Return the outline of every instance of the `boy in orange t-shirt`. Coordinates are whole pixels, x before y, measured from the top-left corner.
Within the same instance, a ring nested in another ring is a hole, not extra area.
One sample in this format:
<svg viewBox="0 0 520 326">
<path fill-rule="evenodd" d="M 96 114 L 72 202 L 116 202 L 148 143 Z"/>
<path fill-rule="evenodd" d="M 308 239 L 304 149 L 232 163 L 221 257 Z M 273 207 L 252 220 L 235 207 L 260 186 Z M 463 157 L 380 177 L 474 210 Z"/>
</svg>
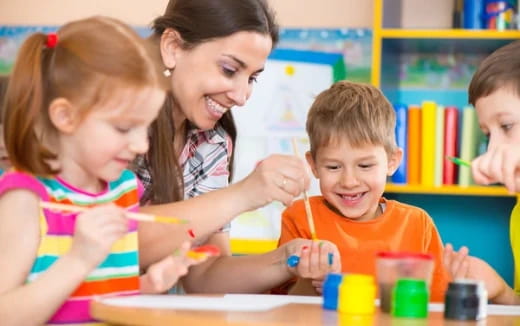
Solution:
<svg viewBox="0 0 520 326">
<path fill-rule="evenodd" d="M 394 109 L 381 92 L 371 85 L 340 81 L 318 95 L 309 111 L 306 128 L 310 139 L 310 151 L 305 154 L 314 176 L 318 179 L 322 195 L 310 198 L 317 238 L 334 242 L 340 250 L 342 273 L 358 273 L 375 275 L 375 254 L 380 251 L 402 251 L 431 254 L 434 258 L 435 267 L 432 279 L 430 301 L 442 301 L 449 277 L 442 265 L 443 245 L 439 234 L 430 216 L 422 209 L 382 197 L 387 177 L 393 174 L 399 165 L 402 157 L 402 150 L 396 146 L 394 131 L 396 122 Z M 279 246 L 295 238 L 311 238 L 303 203 L 300 199 L 283 212 Z M 305 282 L 315 287 L 289 284 L 291 294 L 313 294 L 320 293 L 321 280 L 298 280 L 296 284 Z"/>
</svg>

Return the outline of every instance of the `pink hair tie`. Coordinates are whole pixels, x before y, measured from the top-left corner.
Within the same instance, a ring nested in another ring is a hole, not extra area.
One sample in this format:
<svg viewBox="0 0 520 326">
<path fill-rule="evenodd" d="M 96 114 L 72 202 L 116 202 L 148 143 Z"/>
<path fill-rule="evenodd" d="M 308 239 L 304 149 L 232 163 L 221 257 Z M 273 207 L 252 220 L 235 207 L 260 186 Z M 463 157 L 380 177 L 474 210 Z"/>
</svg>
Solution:
<svg viewBox="0 0 520 326">
<path fill-rule="evenodd" d="M 45 44 L 47 48 L 54 48 L 56 45 L 58 41 L 58 37 L 56 33 L 51 33 L 47 34 L 47 40 Z"/>
</svg>

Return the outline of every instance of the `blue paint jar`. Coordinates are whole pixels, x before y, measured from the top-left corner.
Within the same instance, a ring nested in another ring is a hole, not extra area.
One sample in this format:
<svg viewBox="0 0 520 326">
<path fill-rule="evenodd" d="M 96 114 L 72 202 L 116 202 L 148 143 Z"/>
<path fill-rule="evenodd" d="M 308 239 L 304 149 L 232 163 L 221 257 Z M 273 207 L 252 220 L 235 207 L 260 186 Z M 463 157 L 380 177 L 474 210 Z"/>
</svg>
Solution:
<svg viewBox="0 0 520 326">
<path fill-rule="evenodd" d="M 326 277 L 323 286 L 323 308 L 330 310 L 337 310 L 338 300 L 338 295 L 339 287 L 342 281 L 342 274 L 333 273 L 329 273 Z"/>
</svg>

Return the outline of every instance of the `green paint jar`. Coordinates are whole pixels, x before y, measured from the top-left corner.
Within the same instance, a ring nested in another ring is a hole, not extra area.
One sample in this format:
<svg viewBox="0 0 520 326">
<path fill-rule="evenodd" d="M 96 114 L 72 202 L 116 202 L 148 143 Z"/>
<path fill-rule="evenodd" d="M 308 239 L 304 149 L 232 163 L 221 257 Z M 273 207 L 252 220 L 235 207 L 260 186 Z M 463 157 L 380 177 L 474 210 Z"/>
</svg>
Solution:
<svg viewBox="0 0 520 326">
<path fill-rule="evenodd" d="M 394 287 L 392 294 L 392 301 L 391 312 L 393 317 L 418 318 L 426 318 L 428 314 L 428 289 L 426 283 L 423 279 L 399 279 Z"/>
</svg>

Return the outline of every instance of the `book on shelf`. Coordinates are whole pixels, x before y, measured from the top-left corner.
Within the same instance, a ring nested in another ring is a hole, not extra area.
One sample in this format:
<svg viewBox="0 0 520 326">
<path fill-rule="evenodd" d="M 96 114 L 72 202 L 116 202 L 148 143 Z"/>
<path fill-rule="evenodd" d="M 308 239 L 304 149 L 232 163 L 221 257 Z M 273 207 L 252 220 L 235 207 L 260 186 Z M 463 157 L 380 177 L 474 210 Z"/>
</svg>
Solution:
<svg viewBox="0 0 520 326">
<path fill-rule="evenodd" d="M 454 106 L 444 107 L 432 101 L 423 101 L 422 106 L 412 105 L 395 105 L 396 115 L 396 141 L 399 147 L 403 148 L 403 163 L 391 179 L 392 183 L 399 184 L 429 187 L 437 187 L 445 185 L 456 185 L 467 186 L 473 184 L 470 167 L 459 167 L 446 158 L 447 156 L 456 157 L 470 161 L 485 151 L 487 143 L 485 138 L 479 130 L 475 110 L 470 106 L 459 109 Z"/>
<path fill-rule="evenodd" d="M 443 183 L 443 162 L 445 158 L 444 153 L 444 140 L 445 136 L 444 123 L 444 107 L 439 105 L 436 107 L 435 118 L 435 138 L 434 177 L 434 186 L 441 186 Z"/>
<path fill-rule="evenodd" d="M 445 158 L 448 156 L 453 157 L 457 157 L 458 153 L 457 146 L 458 148 L 458 137 L 459 111 L 457 107 L 451 106 L 445 108 L 444 113 L 444 137 L 444 149 L 443 172 L 443 185 L 452 185 L 457 184 L 457 176 L 458 168 L 456 164 Z"/>
<path fill-rule="evenodd" d="M 462 113 L 461 141 L 460 146 L 460 159 L 470 162 L 469 161 L 476 157 L 477 143 L 477 139 L 478 135 L 477 130 L 478 129 L 476 113 L 472 107 L 468 106 L 463 108 Z M 466 166 L 459 166 L 459 176 L 458 181 L 460 186 L 468 186 L 472 183 L 471 168 Z"/>
<path fill-rule="evenodd" d="M 408 134 L 407 145 L 407 161 L 406 165 L 407 169 L 407 183 L 416 185 L 420 184 L 421 158 L 421 110 L 419 106 L 415 105 L 411 105 L 408 109 L 408 118 L 407 125 L 408 129 L 407 136 Z"/>
<path fill-rule="evenodd" d="M 406 105 L 402 104 L 398 104 L 394 106 L 396 113 L 396 128 L 395 133 L 397 146 L 401 148 L 403 152 L 402 161 L 400 165 L 391 178 L 392 183 L 399 184 L 407 184 L 407 125 L 408 121 L 407 117 L 408 113 L 408 109 Z"/>
<path fill-rule="evenodd" d="M 427 186 L 433 186 L 435 178 L 435 156 L 436 134 L 436 114 L 437 106 L 435 102 L 431 101 L 424 101 L 421 106 L 422 110 L 422 117 L 421 124 L 422 128 L 421 151 L 421 184 Z"/>
</svg>

